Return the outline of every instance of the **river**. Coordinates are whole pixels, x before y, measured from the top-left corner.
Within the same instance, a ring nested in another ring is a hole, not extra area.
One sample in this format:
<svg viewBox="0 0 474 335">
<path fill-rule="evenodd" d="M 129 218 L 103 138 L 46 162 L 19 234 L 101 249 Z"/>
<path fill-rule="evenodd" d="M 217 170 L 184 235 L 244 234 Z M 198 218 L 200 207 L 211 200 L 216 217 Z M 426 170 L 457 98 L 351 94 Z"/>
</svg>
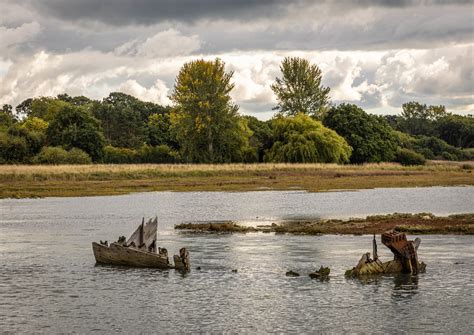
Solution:
<svg viewBox="0 0 474 335">
<path fill-rule="evenodd" d="M 271 331 L 307 333 L 322 332 L 444 332 L 469 333 L 474 327 L 471 308 L 474 304 L 474 236 L 421 236 L 420 259 L 428 264 L 427 272 L 418 276 L 387 276 L 363 282 L 344 278 L 344 271 L 355 265 L 363 253 L 371 250 L 371 236 L 299 236 L 264 234 L 204 235 L 180 234 L 172 229 L 175 224 L 187 221 L 228 220 L 265 222 L 287 218 L 345 217 L 402 212 L 431 212 L 441 214 L 474 212 L 474 187 L 434 187 L 430 188 L 382 189 L 347 192 L 312 193 L 302 192 L 255 192 L 235 193 L 213 192 L 158 192 L 106 197 L 0 200 L 0 331 L 23 332 L 76 332 L 81 333 L 117 331 L 135 333 L 231 332 L 258 333 Z M 159 244 L 175 254 L 182 245 L 189 248 L 193 270 L 186 276 L 173 270 L 129 269 L 115 267 L 95 266 L 90 243 L 95 240 L 112 240 L 132 232 L 143 216 L 150 217 L 159 216 Z M 331 279 L 327 282 L 311 280 L 307 275 L 321 265 L 331 266 Z M 379 246 L 381 259 L 391 259 L 391 253 Z M 284 276 L 289 269 L 299 272 L 302 277 L 292 278 Z"/>
</svg>

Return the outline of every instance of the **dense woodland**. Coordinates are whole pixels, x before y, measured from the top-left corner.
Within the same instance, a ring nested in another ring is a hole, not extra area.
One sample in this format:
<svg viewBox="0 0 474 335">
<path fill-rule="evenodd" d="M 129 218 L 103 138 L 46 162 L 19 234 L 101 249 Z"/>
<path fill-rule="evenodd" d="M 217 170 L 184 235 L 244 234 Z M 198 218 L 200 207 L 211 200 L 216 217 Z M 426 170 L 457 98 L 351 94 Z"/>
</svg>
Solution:
<svg viewBox="0 0 474 335">
<path fill-rule="evenodd" d="M 429 106 L 416 102 L 408 102 L 401 106 L 401 114 L 385 116 L 370 115 L 354 104 L 333 105 L 329 98 L 330 88 L 321 86 L 321 70 L 303 58 L 285 58 L 281 66 L 282 76 L 271 86 L 278 100 L 275 117 L 265 122 L 251 116 L 242 116 L 229 95 L 233 88 L 232 72 L 226 72 L 224 63 L 218 59 L 213 61 L 197 60 L 184 64 L 177 77 L 171 96 L 172 106 L 163 106 L 150 102 L 145 102 L 127 94 L 115 92 L 100 101 L 81 96 L 74 97 L 64 94 L 53 97 L 39 97 L 27 99 L 15 107 L 4 105 L 0 112 L 0 163 L 8 164 L 168 163 L 293 162 L 356 163 L 394 161 L 407 165 L 423 164 L 426 159 L 469 160 L 474 159 L 474 119 L 472 115 L 462 116 L 447 112 L 444 106 Z"/>
</svg>

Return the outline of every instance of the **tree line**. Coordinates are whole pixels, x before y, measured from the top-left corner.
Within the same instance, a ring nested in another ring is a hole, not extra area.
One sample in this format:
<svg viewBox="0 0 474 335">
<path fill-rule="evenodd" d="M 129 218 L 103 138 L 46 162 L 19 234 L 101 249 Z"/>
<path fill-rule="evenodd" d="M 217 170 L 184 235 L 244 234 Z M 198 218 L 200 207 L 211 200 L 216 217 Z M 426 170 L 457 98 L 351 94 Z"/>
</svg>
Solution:
<svg viewBox="0 0 474 335">
<path fill-rule="evenodd" d="M 0 164 L 51 164 L 126 163 L 171 163 L 292 162 L 354 163 L 395 161 L 405 164 L 423 164 L 425 159 L 470 160 L 474 158 L 474 119 L 472 115 L 464 116 L 448 113 L 444 106 L 429 106 L 416 102 L 404 103 L 400 115 L 380 116 L 369 114 L 354 104 L 332 104 L 329 98 L 330 88 L 322 85 L 322 73 L 318 66 L 298 57 L 288 57 L 281 62 L 281 74 L 271 87 L 277 98 L 276 114 L 271 120 L 263 121 L 251 116 L 239 115 L 239 108 L 231 98 L 233 72 L 227 72 L 221 60 L 196 60 L 184 64 L 177 77 L 170 97 L 173 106 L 163 106 L 150 102 L 145 102 L 127 94 L 115 92 L 100 101 L 85 97 L 61 94 L 56 97 L 39 97 L 26 99 L 17 106 L 4 105 L 0 111 Z"/>
</svg>

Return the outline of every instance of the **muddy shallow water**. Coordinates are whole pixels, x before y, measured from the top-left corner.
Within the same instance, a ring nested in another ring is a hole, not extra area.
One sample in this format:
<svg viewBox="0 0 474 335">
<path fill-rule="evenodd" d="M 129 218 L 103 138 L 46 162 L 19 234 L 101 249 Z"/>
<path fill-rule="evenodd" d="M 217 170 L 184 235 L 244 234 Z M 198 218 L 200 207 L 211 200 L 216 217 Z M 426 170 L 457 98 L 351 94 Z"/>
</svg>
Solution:
<svg viewBox="0 0 474 335">
<path fill-rule="evenodd" d="M 200 193 L 147 193 L 115 197 L 63 198 L 0 201 L 0 330 L 18 332 L 108 332 L 112 331 L 176 333 L 185 332 L 316 332 L 320 331 L 383 332 L 448 332 L 469 333 L 474 327 L 472 308 L 474 301 L 474 236 L 421 236 L 420 258 L 428 264 L 427 272 L 416 277 L 396 276 L 383 277 L 363 282 L 344 278 L 343 272 L 356 264 L 362 253 L 371 250 L 371 236 L 294 236 L 266 234 L 228 235 L 197 235 L 179 234 L 172 230 L 173 224 L 193 220 L 262 220 L 301 217 L 344 217 L 378 213 L 430 211 L 439 214 L 473 212 L 474 187 L 373 190 L 357 192 L 312 193 L 299 192 Z M 182 245 L 190 249 L 193 271 L 186 275 L 173 271 L 95 266 L 90 241 L 102 239 L 116 239 L 118 234 L 130 234 L 142 216 L 159 215 L 160 222 L 159 244 L 174 254 Z M 312 281 L 307 275 L 321 265 L 331 266 L 330 282 Z M 390 252 L 379 246 L 380 257 L 385 260 L 391 258 Z M 290 278 L 284 275 L 290 269 L 300 273 L 302 277 Z"/>
</svg>

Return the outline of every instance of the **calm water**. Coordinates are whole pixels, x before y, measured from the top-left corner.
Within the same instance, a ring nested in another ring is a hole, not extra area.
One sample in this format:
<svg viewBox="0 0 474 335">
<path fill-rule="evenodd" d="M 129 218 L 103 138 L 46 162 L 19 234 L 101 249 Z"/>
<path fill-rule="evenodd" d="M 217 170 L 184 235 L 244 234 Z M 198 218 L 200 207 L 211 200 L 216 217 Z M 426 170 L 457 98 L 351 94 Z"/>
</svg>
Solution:
<svg viewBox="0 0 474 335">
<path fill-rule="evenodd" d="M 371 236 L 277 236 L 269 234 L 227 235 L 191 235 L 174 233 L 172 226 L 183 221 L 210 220 L 233 220 L 254 221 L 304 217 L 345 217 L 379 213 L 428 211 L 440 214 L 474 212 L 474 187 L 451 187 L 444 188 L 392 189 L 326 193 L 283 192 L 220 193 L 216 192 L 190 193 L 160 192 L 111 197 L 57 198 L 26 200 L 0 200 L 0 332 L 76 332 L 80 333 L 120 331 L 133 333 L 226 332 L 234 333 L 275 332 L 444 332 L 470 333 L 473 328 L 474 282 L 474 236 L 422 236 L 420 258 L 428 264 L 427 272 L 417 277 L 384 277 L 365 282 L 344 279 L 343 272 L 355 265 L 363 253 L 371 249 Z M 185 276 L 173 270 L 131 269 L 95 266 L 90 241 L 102 239 L 114 240 L 118 235 L 131 233 L 142 216 L 158 215 L 160 222 L 160 244 L 174 254 L 182 245 L 190 249 L 193 271 Z M 306 275 L 321 265 L 328 265 L 332 269 L 330 282 L 313 281 Z M 291 269 L 303 275 L 297 278 L 286 278 L 285 272 Z M 380 245 L 381 257 L 389 260 L 392 256 Z"/>
</svg>

